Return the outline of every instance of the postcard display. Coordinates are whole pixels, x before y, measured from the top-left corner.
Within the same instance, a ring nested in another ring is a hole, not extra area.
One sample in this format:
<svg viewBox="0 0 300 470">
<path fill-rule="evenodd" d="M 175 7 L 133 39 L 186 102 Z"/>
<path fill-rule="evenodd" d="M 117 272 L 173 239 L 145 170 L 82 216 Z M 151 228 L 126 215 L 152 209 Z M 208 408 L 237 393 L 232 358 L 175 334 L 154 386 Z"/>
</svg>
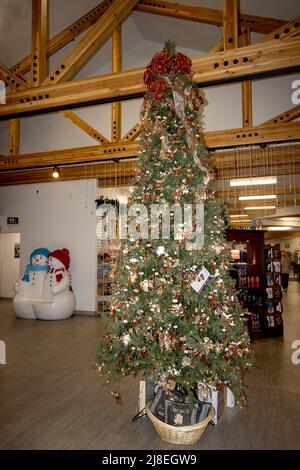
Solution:
<svg viewBox="0 0 300 470">
<path fill-rule="evenodd" d="M 243 314 L 247 315 L 249 334 L 252 340 L 266 337 L 266 289 L 264 249 L 264 231 L 239 229 L 241 230 L 229 229 L 227 232 L 227 240 L 232 242 L 232 248 L 231 253 L 232 259 L 231 268 L 232 276 L 236 285 L 239 301 L 242 307 Z"/>
<path fill-rule="evenodd" d="M 281 275 L 281 257 L 280 244 L 275 245 L 265 245 L 265 260 L 266 282 L 266 308 L 267 330 L 268 336 L 283 336 L 283 322 L 282 315 L 283 311 L 282 302 Z"/>
</svg>

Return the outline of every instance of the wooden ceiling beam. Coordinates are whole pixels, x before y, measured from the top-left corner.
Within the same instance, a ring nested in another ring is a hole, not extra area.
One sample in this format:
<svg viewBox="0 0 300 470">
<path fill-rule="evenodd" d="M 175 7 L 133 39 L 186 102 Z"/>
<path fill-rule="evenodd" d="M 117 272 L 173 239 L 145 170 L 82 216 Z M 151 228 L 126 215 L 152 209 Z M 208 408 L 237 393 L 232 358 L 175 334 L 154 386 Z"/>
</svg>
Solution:
<svg viewBox="0 0 300 470">
<path fill-rule="evenodd" d="M 245 213 L 249 214 L 250 218 L 258 214 L 262 214 L 275 212 L 275 209 L 265 209 L 262 207 L 261 209 L 253 210 L 248 210 L 244 208 L 247 206 L 255 206 L 259 207 L 261 205 L 257 204 L 257 200 L 253 205 L 252 202 L 248 200 L 249 204 L 244 204 L 242 205 L 239 201 L 239 204 L 231 203 L 228 204 L 228 209 L 231 210 L 243 211 L 243 213 Z M 283 200 L 277 201 L 277 203 L 271 204 L 266 204 L 267 205 L 276 205 L 276 207 L 281 207 L 298 205 L 300 201 L 300 194 L 296 194 L 296 202 L 294 197 Z M 260 204 L 263 206 L 264 204 Z"/>
<path fill-rule="evenodd" d="M 155 0 L 151 1 L 140 1 L 134 8 L 136 10 L 189 20 L 199 22 L 222 26 L 222 10 L 217 10 L 199 7 L 193 7 L 186 5 L 180 5 L 168 2 L 162 2 Z M 111 5 L 113 0 L 105 0 L 62 31 L 49 40 L 47 47 L 47 55 L 48 57 L 54 54 L 76 38 L 80 34 L 96 23 Z M 256 16 L 241 14 L 241 23 L 249 26 L 252 31 L 265 34 L 271 33 L 276 29 L 285 24 L 286 22 L 281 20 Z M 30 54 L 12 67 L 11 71 L 21 76 L 30 70 L 31 62 L 31 56 Z"/>
<path fill-rule="evenodd" d="M 20 119 L 10 119 L 8 125 L 9 132 L 8 153 L 10 157 L 14 155 L 18 156 L 20 152 Z M 4 81 L 6 85 L 10 87 L 12 93 L 19 89 L 29 88 L 30 86 L 28 82 L 24 79 L 22 79 L 12 72 L 6 67 L 2 64 L 0 64 L 0 78 Z"/>
<path fill-rule="evenodd" d="M 138 141 L 122 141 L 117 143 L 110 143 L 97 146 L 92 146 L 61 150 L 52 151 L 21 155 L 17 158 L 11 157 L 0 161 L 0 171 L 11 170 L 22 168 L 27 168 L 51 165 L 91 162 L 102 160 L 117 160 L 129 157 L 134 157 L 139 156 L 140 146 Z M 243 145 L 250 143 L 254 144 L 258 141 L 265 142 L 269 141 L 271 142 L 287 140 L 296 140 L 296 134 L 299 139 L 300 131 L 300 122 L 283 124 L 279 128 L 272 126 L 247 129 L 247 133 L 244 138 L 242 134 L 246 129 L 236 129 L 221 131 L 216 131 L 204 133 L 204 138 L 208 148 L 220 148 L 228 146 L 234 146 Z M 241 138 L 236 138 L 238 133 Z M 247 134 L 251 132 L 251 137 Z"/>
<path fill-rule="evenodd" d="M 60 150 L 21 155 L 17 158 L 13 157 L 9 157 L 0 162 L 0 172 L 10 170 L 48 166 L 84 163 L 90 163 L 103 160 L 118 160 L 134 156 L 138 156 L 140 149 L 138 142 L 121 142 L 119 143 L 112 143 L 100 145 L 75 148 Z"/>
<path fill-rule="evenodd" d="M 221 148 L 230 147 L 260 143 L 288 141 L 300 140 L 300 122 L 293 122 L 280 125 L 280 126 L 269 125 L 235 129 L 231 129 L 222 131 L 213 131 L 204 133 L 205 142 L 208 148 Z"/>
<path fill-rule="evenodd" d="M 109 37 L 117 25 L 125 20 L 130 13 L 137 1 L 138 0 L 114 0 L 112 4 L 98 21 L 92 26 L 67 55 L 55 68 L 50 74 L 48 78 L 44 81 L 44 85 L 54 84 L 68 80 L 74 77 L 84 66 L 98 50 L 101 46 Z"/>
<path fill-rule="evenodd" d="M 101 186 L 111 186 L 112 182 L 118 185 L 127 185 L 131 180 L 135 173 L 135 166 L 134 162 L 124 161 L 121 165 L 117 167 L 117 177 L 116 174 L 116 163 L 95 164 L 92 171 L 90 171 L 90 166 L 86 165 L 63 167 L 60 168 L 60 177 L 58 180 L 54 180 L 52 176 L 53 168 L 48 168 L 36 170 L 31 170 L 19 172 L 5 173 L 0 173 L 0 186 L 3 186 L 19 184 L 29 184 L 62 181 L 78 179 L 89 179 L 97 177 L 101 183 Z"/>
<path fill-rule="evenodd" d="M 229 50 L 239 47 L 238 41 L 239 33 L 239 0 L 223 0 L 223 29 L 224 33 L 223 42 L 224 51 Z"/>
<path fill-rule="evenodd" d="M 63 115 L 72 122 L 78 127 L 95 140 L 100 144 L 109 143 L 109 140 L 85 121 L 78 116 L 78 115 L 71 111 L 69 110 L 65 110 L 67 111 L 62 111 L 61 114 Z"/>
<path fill-rule="evenodd" d="M 250 156 L 250 148 L 244 153 L 240 151 L 238 153 L 233 150 L 226 152 L 215 152 L 211 154 L 211 165 L 218 170 L 218 179 L 223 179 L 222 175 L 226 175 L 230 174 L 231 178 L 238 178 L 242 177 L 241 173 L 246 174 L 249 178 L 251 167 L 252 169 L 252 177 L 262 176 L 262 170 L 263 172 L 263 176 L 275 176 L 274 171 L 278 175 L 283 174 L 287 174 L 277 171 L 279 167 L 285 166 L 288 173 L 293 173 L 295 168 L 300 168 L 300 154 L 299 147 L 294 149 L 289 149 L 287 145 L 279 149 L 261 149 L 257 148 L 252 151 Z M 251 187 L 241 188 L 233 188 L 238 194 L 239 190 L 251 190 Z M 255 189 L 263 191 L 266 188 L 257 188 Z M 269 191 L 268 187 L 265 191 Z"/>
<path fill-rule="evenodd" d="M 29 83 L 24 79 L 21 78 L 14 73 L 9 70 L 11 69 L 9 69 L 2 64 L 0 62 L 0 79 L 4 81 L 6 85 L 10 87 L 12 91 L 14 91 L 22 89 L 26 87 L 30 87 Z"/>
<path fill-rule="evenodd" d="M 122 27 L 120 23 L 114 28 L 112 35 L 112 73 L 117 73 L 121 72 L 122 68 Z M 111 116 L 111 142 L 117 142 L 121 140 L 121 102 L 117 101 L 112 103 Z"/>
<path fill-rule="evenodd" d="M 242 123 L 243 127 L 253 127 L 252 98 L 252 84 L 251 80 L 246 80 L 242 82 Z M 242 47 L 249 46 L 251 42 L 251 35 L 250 28 L 243 25 L 241 30 L 241 34 L 240 41 Z"/>
<path fill-rule="evenodd" d="M 69 110 L 61 111 L 61 114 L 99 143 L 107 143 L 110 141 L 108 139 L 73 112 Z M 18 77 L 8 69 L 0 64 L 0 76 L 3 76 L 3 80 L 5 77 L 5 82 L 9 85 L 15 90 L 22 88 L 23 89 L 27 89 L 30 87 L 29 82 L 24 79 L 21 79 Z M 9 155 L 19 154 L 19 152 L 15 153 L 15 150 L 19 148 L 20 130 L 20 125 L 12 121 L 16 120 L 10 120 L 9 125 Z M 17 132 L 18 136 L 15 136 Z"/>
<path fill-rule="evenodd" d="M 12 93 L 20 89 L 29 88 L 30 84 L 26 80 L 19 77 L 2 64 L 0 64 L 0 77 L 11 90 Z M 8 149 L 8 153 L 10 156 L 15 155 L 19 155 L 20 151 L 20 119 L 10 119 L 8 124 L 9 134 Z"/>
<path fill-rule="evenodd" d="M 218 9 L 194 6 L 177 3 L 171 3 L 166 1 L 154 0 L 140 0 L 134 9 L 143 12 L 161 15 L 175 18 L 182 19 L 220 26 L 223 24 L 223 11 Z M 250 26 L 251 30 L 260 33 L 266 34 L 271 32 L 283 25 L 286 21 L 270 18 L 244 14 L 242 12 L 241 17 L 241 23 L 243 23 Z"/>
<path fill-rule="evenodd" d="M 229 169 L 223 170 L 216 167 L 217 172 L 216 179 L 223 180 L 227 180 L 235 178 L 236 174 L 235 169 Z M 291 174 L 291 170 L 287 167 L 285 163 L 283 165 L 282 163 L 278 165 L 276 170 L 280 176 L 288 176 Z M 245 178 L 249 177 L 250 171 L 250 166 L 244 167 L 239 170 L 239 178 Z M 265 165 L 257 165 L 256 172 L 255 176 L 260 176 L 265 174 L 264 169 Z M 293 170 L 293 175 L 300 175 L 300 164 L 296 164 Z M 272 176 L 272 172 L 270 170 L 266 175 Z"/>
<path fill-rule="evenodd" d="M 266 188 L 262 189 L 258 187 L 248 191 L 246 187 L 239 190 L 236 188 L 230 188 L 230 198 L 237 198 L 240 196 L 244 196 L 248 194 L 251 195 L 265 195 L 272 194 L 272 189 L 267 190 Z M 300 187 L 297 187 L 295 191 L 288 188 L 278 187 L 276 185 L 274 190 L 277 196 L 292 195 L 293 197 L 295 193 L 300 195 Z M 216 193 L 217 197 L 222 198 L 228 198 L 228 191 L 221 191 L 217 190 Z M 244 203 L 244 205 L 248 205 L 249 201 L 240 201 L 240 203 Z M 261 204 L 261 199 L 253 202 L 260 202 Z M 272 200 L 270 200 L 270 205 Z"/>
<path fill-rule="evenodd" d="M 100 103 L 128 99 L 143 95 L 145 91 L 143 79 L 144 68 L 139 68 L 118 73 L 78 80 L 67 83 L 61 83 L 43 86 L 27 91 L 19 91 L 13 94 L 8 94 L 6 100 L 7 104 L 0 107 L 0 119 L 5 119 L 55 110 L 67 109 Z M 271 41 L 262 45 L 252 45 L 218 53 L 208 54 L 193 59 L 194 82 L 202 86 L 206 86 L 227 83 L 265 76 L 273 76 L 294 71 L 300 69 L 300 36 L 279 42 Z"/>
<path fill-rule="evenodd" d="M 271 119 L 266 121 L 259 125 L 260 126 L 267 126 L 272 125 L 276 126 L 280 124 L 290 122 L 294 120 L 299 117 L 300 117 L 300 105 L 298 105 L 276 116 L 275 116 Z"/>
<path fill-rule="evenodd" d="M 137 139 L 141 132 L 141 127 L 140 123 L 136 123 L 122 138 L 121 141 L 124 142 L 133 141 Z"/>
<path fill-rule="evenodd" d="M 97 6 L 81 17 L 58 34 L 48 41 L 47 48 L 47 55 L 48 57 L 54 54 L 76 38 L 80 34 L 85 31 L 97 21 L 105 12 L 111 4 L 112 4 L 113 0 L 106 0 L 97 5 Z M 11 68 L 11 71 L 20 75 L 24 74 L 30 70 L 31 62 L 31 56 L 30 54 Z"/>
<path fill-rule="evenodd" d="M 95 164 L 93 166 L 93 170 L 89 172 L 89 166 L 85 165 L 60 167 L 60 177 L 59 181 L 77 179 L 95 178 L 95 174 L 99 180 L 102 187 L 112 186 L 112 179 L 114 184 L 121 185 L 127 185 L 135 174 L 136 161 L 132 161 L 124 160 L 119 163 L 110 162 Z M 30 170 L 11 172 L 0 172 L 0 186 L 5 185 L 35 183 L 54 181 L 52 175 L 52 167 L 50 168 L 46 168 L 34 170 Z M 296 168 L 296 174 L 300 174 L 300 164 Z M 228 174 L 228 178 L 232 178 L 232 173 Z M 225 199 L 228 195 L 228 192 L 225 192 Z M 219 192 L 218 196 L 223 197 Z"/>
<path fill-rule="evenodd" d="M 224 42 L 223 38 L 221 39 L 215 44 L 210 48 L 208 52 L 210 53 L 214 53 L 223 51 L 224 49 Z"/>
<path fill-rule="evenodd" d="M 255 42 L 255 44 L 259 44 L 264 43 L 271 40 L 282 40 L 290 38 L 295 36 L 300 33 L 300 16 L 299 16 L 294 19 L 280 26 L 262 38 Z"/>
<path fill-rule="evenodd" d="M 10 157 L 14 156 L 18 156 L 20 152 L 20 120 L 18 119 L 13 119 L 9 121 L 9 155 Z"/>
<path fill-rule="evenodd" d="M 49 4 L 48 0 L 32 0 L 32 36 L 31 59 L 31 81 L 32 87 L 39 86 L 45 79 L 47 75 L 47 51 L 49 27 L 48 28 L 49 16 Z"/>
</svg>

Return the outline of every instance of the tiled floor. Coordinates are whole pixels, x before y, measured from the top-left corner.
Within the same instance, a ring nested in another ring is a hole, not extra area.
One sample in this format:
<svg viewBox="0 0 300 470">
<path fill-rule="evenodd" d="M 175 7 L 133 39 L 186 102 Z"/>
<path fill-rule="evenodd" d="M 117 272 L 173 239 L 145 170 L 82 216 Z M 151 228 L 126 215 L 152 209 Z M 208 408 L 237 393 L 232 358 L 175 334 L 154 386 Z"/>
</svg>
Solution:
<svg viewBox="0 0 300 470">
<path fill-rule="evenodd" d="M 103 328 L 102 320 L 95 317 L 76 316 L 69 320 L 53 322 L 27 321 L 14 318 L 9 301 L 0 301 L 0 338 L 7 344 L 7 365 L 0 365 L 0 448 L 5 449 L 173 449 L 184 448 L 166 444 L 160 440 L 148 419 L 143 418 L 132 424 L 131 419 L 137 410 L 138 381 L 130 378 L 122 383 L 122 404 L 118 405 L 111 398 L 110 389 L 102 386 L 102 380 L 90 366 L 93 360 L 97 335 Z M 292 341 L 300 338 L 300 283 L 291 282 L 288 293 L 284 295 L 285 337 L 256 341 L 257 368 L 247 377 L 249 406 L 244 409 L 227 409 L 218 425 L 214 427 L 210 425 L 201 439 L 192 449 L 300 449 L 300 367 L 291 363 Z"/>
</svg>

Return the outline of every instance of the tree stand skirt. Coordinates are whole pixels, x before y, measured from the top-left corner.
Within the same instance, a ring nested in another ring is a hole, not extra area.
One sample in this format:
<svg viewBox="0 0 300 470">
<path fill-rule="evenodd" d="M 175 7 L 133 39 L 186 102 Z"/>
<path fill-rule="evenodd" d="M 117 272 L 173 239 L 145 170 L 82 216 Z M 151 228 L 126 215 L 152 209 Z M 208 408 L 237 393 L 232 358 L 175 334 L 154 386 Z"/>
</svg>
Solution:
<svg viewBox="0 0 300 470">
<path fill-rule="evenodd" d="M 210 421 L 213 419 L 215 412 L 213 407 L 211 407 L 208 416 L 202 421 L 196 424 L 188 426 L 182 426 L 178 427 L 167 424 L 160 420 L 151 412 L 149 408 L 150 402 L 145 406 L 146 413 L 152 422 L 161 439 L 167 442 L 174 444 L 178 444 L 189 445 L 194 444 L 198 441 L 205 430 Z"/>
</svg>

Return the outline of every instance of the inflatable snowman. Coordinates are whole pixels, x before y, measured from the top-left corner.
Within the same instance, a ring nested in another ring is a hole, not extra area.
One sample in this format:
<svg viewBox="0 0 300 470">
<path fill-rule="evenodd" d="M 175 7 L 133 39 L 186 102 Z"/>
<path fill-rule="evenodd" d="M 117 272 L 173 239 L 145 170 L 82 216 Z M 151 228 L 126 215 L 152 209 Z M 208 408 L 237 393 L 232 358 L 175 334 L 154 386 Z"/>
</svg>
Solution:
<svg viewBox="0 0 300 470">
<path fill-rule="evenodd" d="M 48 260 L 49 250 L 45 248 L 38 248 L 31 253 L 30 258 L 30 264 L 27 265 L 26 271 L 20 279 L 16 283 L 14 287 L 16 294 L 13 300 L 13 307 L 17 317 L 28 319 L 35 319 L 36 317 L 33 308 L 33 304 L 36 302 L 43 301 L 44 283 L 45 278 L 49 269 Z"/>
<path fill-rule="evenodd" d="M 51 302 L 39 303 L 35 304 L 33 308 L 36 318 L 42 320 L 56 320 L 69 318 L 74 313 L 76 302 L 74 294 L 72 290 L 70 272 L 69 274 L 70 260 L 69 251 L 65 248 L 61 250 L 55 250 L 49 254 L 49 270 L 44 279 L 43 295 L 44 299 L 52 298 Z"/>
</svg>

